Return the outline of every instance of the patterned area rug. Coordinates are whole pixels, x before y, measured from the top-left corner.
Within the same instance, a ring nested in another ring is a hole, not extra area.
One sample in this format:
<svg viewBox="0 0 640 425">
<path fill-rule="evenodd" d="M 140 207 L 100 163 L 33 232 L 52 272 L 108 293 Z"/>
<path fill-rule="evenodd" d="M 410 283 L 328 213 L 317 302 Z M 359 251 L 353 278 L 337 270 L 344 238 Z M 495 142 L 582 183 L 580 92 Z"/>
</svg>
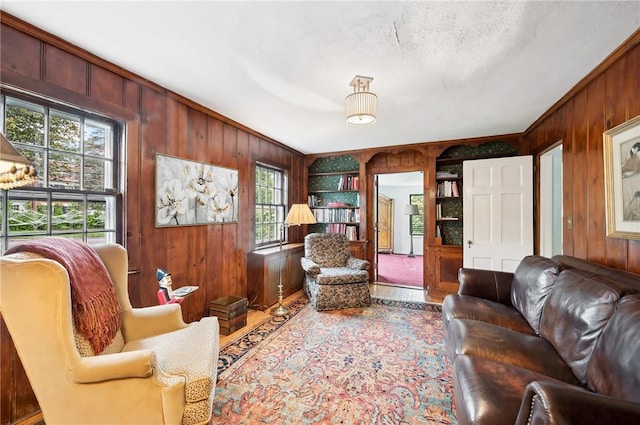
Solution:
<svg viewBox="0 0 640 425">
<path fill-rule="evenodd" d="M 371 307 L 322 312 L 317 312 L 302 298 L 293 303 L 289 317 L 270 319 L 238 340 L 222 348 L 220 355 L 219 376 L 214 403 L 213 423 L 228 424 L 272 424 L 283 425 L 306 424 L 456 424 L 452 406 L 452 385 L 450 369 L 444 358 L 441 310 L 439 306 L 374 299 Z"/>
</svg>

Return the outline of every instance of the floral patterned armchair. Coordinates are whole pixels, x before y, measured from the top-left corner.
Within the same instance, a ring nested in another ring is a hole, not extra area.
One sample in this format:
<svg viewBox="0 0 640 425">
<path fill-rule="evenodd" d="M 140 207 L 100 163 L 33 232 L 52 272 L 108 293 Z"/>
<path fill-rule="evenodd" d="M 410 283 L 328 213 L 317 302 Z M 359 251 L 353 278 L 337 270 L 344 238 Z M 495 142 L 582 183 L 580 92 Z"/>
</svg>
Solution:
<svg viewBox="0 0 640 425">
<path fill-rule="evenodd" d="M 347 237 L 343 234 L 331 233 L 313 233 L 305 236 L 305 256 L 301 258 L 301 264 L 305 272 L 304 290 L 314 308 L 318 311 L 371 306 L 371 298 L 369 290 L 369 262 L 351 256 Z"/>
</svg>

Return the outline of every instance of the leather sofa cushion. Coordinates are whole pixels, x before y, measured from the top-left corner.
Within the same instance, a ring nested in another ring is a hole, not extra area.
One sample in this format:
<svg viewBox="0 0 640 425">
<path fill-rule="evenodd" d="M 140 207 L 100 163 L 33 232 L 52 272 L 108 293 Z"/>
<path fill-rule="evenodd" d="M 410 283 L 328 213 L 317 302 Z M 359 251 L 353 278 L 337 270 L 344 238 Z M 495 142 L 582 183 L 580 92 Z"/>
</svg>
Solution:
<svg viewBox="0 0 640 425">
<path fill-rule="evenodd" d="M 571 370 L 556 352 L 551 344 L 539 336 L 526 335 L 494 325 L 473 320 L 459 319 L 453 319 L 450 323 L 446 333 L 446 340 L 447 356 L 452 364 L 458 355 L 470 355 L 504 363 L 538 372 L 565 382 L 576 385 L 580 384 Z"/>
<path fill-rule="evenodd" d="M 561 267 L 559 263 L 551 259 L 539 256 L 533 255 L 524 258 L 515 270 L 511 291 L 511 300 L 512 304 L 522 315 L 537 334 L 540 332 L 540 320 L 544 304 L 548 295 L 555 283 Z"/>
<path fill-rule="evenodd" d="M 456 417 L 460 425 L 470 424 L 483 425 L 513 425 L 517 417 L 526 387 L 530 382 L 542 380 L 556 382 L 562 382 L 542 374 L 523 368 L 473 356 L 461 355 L 456 358 L 453 368 L 454 394 L 456 402 Z"/>
<path fill-rule="evenodd" d="M 586 385 L 586 368 L 596 343 L 604 327 L 611 316 L 620 297 L 620 292 L 608 284 L 606 278 L 587 272 L 569 269 L 561 272 L 553 289 L 549 295 L 543 311 L 541 323 L 541 336 L 550 342 L 559 354 L 570 367 L 582 385 Z"/>
<path fill-rule="evenodd" d="M 444 298 L 442 310 L 445 329 L 447 328 L 450 321 L 455 318 L 476 320 L 492 324 L 513 330 L 528 335 L 536 334 L 523 317 L 518 310 L 512 307 L 493 301 L 466 295 L 450 294 Z"/>
<path fill-rule="evenodd" d="M 640 295 L 623 297 L 618 304 L 616 310 L 605 327 L 595 347 L 587 368 L 587 387 L 596 392 L 631 401 L 636 403 L 640 403 L 640 338 Z"/>
<path fill-rule="evenodd" d="M 563 269 L 568 268 L 577 269 L 604 276 L 610 279 L 613 284 L 622 291 L 624 295 L 640 293 L 640 275 L 588 261 L 575 257 L 564 255 L 557 255 L 552 257 L 553 260 L 557 261 L 561 264 Z"/>
</svg>

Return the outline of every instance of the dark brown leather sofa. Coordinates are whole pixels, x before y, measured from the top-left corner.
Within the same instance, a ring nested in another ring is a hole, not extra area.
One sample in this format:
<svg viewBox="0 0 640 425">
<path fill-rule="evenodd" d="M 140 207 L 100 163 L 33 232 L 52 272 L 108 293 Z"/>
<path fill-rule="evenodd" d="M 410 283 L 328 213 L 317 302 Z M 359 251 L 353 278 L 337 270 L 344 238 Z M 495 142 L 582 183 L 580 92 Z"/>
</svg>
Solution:
<svg viewBox="0 0 640 425">
<path fill-rule="evenodd" d="M 462 268 L 459 273 L 460 287 L 458 294 L 445 297 L 443 307 L 447 359 L 453 367 L 454 397 L 457 421 L 460 425 L 473 424 L 640 424 L 640 276 L 568 256 L 556 256 L 550 259 L 538 256 L 524 258 L 514 273 Z"/>
</svg>

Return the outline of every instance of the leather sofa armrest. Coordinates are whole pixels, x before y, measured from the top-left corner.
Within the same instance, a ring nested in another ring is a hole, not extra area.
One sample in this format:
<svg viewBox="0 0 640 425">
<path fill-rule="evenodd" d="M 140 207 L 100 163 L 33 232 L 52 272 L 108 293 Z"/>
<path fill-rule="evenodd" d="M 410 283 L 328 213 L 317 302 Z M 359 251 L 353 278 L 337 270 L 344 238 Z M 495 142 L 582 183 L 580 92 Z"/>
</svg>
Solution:
<svg viewBox="0 0 640 425">
<path fill-rule="evenodd" d="M 301 261 L 301 265 L 304 271 L 309 274 L 312 275 L 316 275 L 320 273 L 320 266 L 316 263 L 310 259 L 302 256 Z"/>
<path fill-rule="evenodd" d="M 81 383 L 94 383 L 117 379 L 132 378 L 145 378 L 151 376 L 156 362 L 154 352 L 147 350 L 134 351 L 88 357 L 81 357 L 79 362 L 73 365 L 70 370 L 70 377 L 74 382 Z"/>
<path fill-rule="evenodd" d="M 560 382 L 534 381 L 527 385 L 515 425 L 523 425 L 534 424 L 539 425 L 552 424 L 607 423 L 620 425 L 637 424 L 640 417 L 640 404 L 592 392 L 580 387 Z"/>
<path fill-rule="evenodd" d="M 458 274 L 458 279 L 460 284 L 458 292 L 459 295 L 465 295 L 477 297 L 497 302 L 511 306 L 511 287 L 514 274 L 509 272 L 493 271 L 489 270 L 466 268 L 460 268 Z"/>
<path fill-rule="evenodd" d="M 122 331 L 127 342 L 166 333 L 189 326 L 183 320 L 181 308 L 179 304 L 167 304 L 142 308 L 135 308 L 122 312 L 121 316 L 122 322 Z"/>
<path fill-rule="evenodd" d="M 360 259 L 355 257 L 349 257 L 347 261 L 347 267 L 354 269 L 361 270 L 368 270 L 370 266 L 370 265 L 369 261 Z"/>
</svg>

